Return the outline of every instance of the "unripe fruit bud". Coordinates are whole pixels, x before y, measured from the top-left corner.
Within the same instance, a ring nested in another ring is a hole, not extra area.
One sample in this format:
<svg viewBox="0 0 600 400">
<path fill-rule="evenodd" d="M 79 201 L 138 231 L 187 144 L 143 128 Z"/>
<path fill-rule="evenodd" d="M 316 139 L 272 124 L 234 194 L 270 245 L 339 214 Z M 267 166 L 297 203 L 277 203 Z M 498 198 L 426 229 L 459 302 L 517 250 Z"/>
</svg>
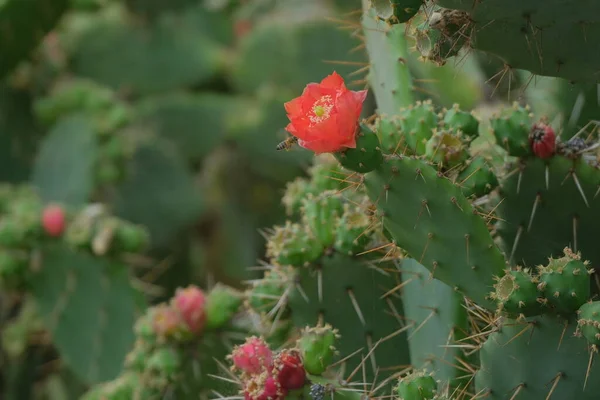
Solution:
<svg viewBox="0 0 600 400">
<path fill-rule="evenodd" d="M 330 325 L 325 325 L 324 327 L 306 328 L 298 342 L 298 346 L 300 349 L 304 366 L 307 372 L 314 375 L 319 375 L 323 373 L 332 362 L 335 350 L 334 345 L 336 339 L 337 333 Z"/>
<path fill-rule="evenodd" d="M 272 352 L 265 341 L 262 339 L 254 336 L 246 339 L 246 343 L 235 347 L 231 355 L 234 366 L 238 369 L 249 374 L 258 374 L 272 367 L 273 357 Z"/>
<path fill-rule="evenodd" d="M 223 285 L 219 284 L 210 291 L 207 297 L 206 308 L 206 329 L 218 329 L 225 325 L 237 312 L 242 302 L 242 298 L 232 289 Z"/>
<path fill-rule="evenodd" d="M 397 389 L 398 396 L 402 399 L 429 400 L 434 398 L 436 394 L 438 386 L 437 383 L 433 377 L 425 372 L 419 371 L 400 379 Z"/>
<path fill-rule="evenodd" d="M 178 311 L 185 322 L 190 331 L 195 334 L 199 334 L 203 330 L 206 319 L 206 298 L 202 290 L 195 286 L 192 285 L 184 289 L 177 289 L 175 297 L 172 300 L 172 307 Z"/>
<path fill-rule="evenodd" d="M 64 232 L 66 224 L 66 217 L 65 212 L 61 206 L 55 205 L 49 205 L 43 210 L 42 219 L 42 224 L 44 229 L 47 234 L 53 237 L 58 237 Z"/>
</svg>

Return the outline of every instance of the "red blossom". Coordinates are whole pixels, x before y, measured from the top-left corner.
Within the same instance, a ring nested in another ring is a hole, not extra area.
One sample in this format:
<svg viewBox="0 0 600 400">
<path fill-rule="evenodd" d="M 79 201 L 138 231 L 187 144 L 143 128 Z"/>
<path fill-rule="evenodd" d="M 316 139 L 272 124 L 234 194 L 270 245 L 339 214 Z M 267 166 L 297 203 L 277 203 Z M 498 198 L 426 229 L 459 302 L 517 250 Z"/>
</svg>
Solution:
<svg viewBox="0 0 600 400">
<path fill-rule="evenodd" d="M 555 153 L 556 137 L 554 131 L 550 126 L 543 122 L 538 123 L 533 125 L 529 137 L 530 144 L 533 152 L 536 156 L 543 159 L 551 157 Z"/>
<path fill-rule="evenodd" d="M 356 133 L 359 119 L 367 94 L 367 90 L 357 91 L 352 91 L 346 88 L 343 78 L 338 73 L 334 72 L 319 83 L 311 83 L 307 85 L 301 96 L 294 99 L 284 104 L 290 122 L 286 128 L 289 133 L 298 138 L 299 145 L 318 154 L 323 153 L 337 152 L 349 148 L 356 148 Z"/>
</svg>

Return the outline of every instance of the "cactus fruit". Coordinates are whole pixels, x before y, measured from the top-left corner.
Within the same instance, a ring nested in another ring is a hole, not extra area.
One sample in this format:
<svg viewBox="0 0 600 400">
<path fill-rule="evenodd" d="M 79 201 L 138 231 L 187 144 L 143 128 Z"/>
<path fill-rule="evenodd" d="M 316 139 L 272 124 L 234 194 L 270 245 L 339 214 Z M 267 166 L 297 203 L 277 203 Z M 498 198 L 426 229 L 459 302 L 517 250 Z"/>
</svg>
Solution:
<svg viewBox="0 0 600 400">
<path fill-rule="evenodd" d="M 306 358 L 301 359 L 298 351 L 293 349 L 285 349 L 277 354 L 273 362 L 273 366 L 277 380 L 281 385 L 283 387 L 289 390 L 301 389 L 306 384 L 306 371 L 303 362 L 305 363 Z"/>
<path fill-rule="evenodd" d="M 552 127 L 544 122 L 539 122 L 539 123 L 532 125 L 529 137 L 530 145 L 535 156 L 544 159 L 551 157 L 555 153 L 556 147 L 556 136 Z"/>
<path fill-rule="evenodd" d="M 205 323 L 206 329 L 217 329 L 223 327 L 238 311 L 242 303 L 242 299 L 241 295 L 232 289 L 221 284 L 218 284 L 212 288 L 206 299 L 206 321 Z"/>
<path fill-rule="evenodd" d="M 495 290 L 492 294 L 492 298 L 498 301 L 499 309 L 504 312 L 515 317 L 522 315 L 527 316 L 535 316 L 544 313 L 540 300 L 541 293 L 538 292 L 538 286 L 539 278 L 532 275 L 528 269 L 519 268 L 514 270 L 508 270 L 504 276 L 494 286 Z"/>
<path fill-rule="evenodd" d="M 267 343 L 262 339 L 255 336 L 247 338 L 245 343 L 236 347 L 231 354 L 232 361 L 235 368 L 247 374 L 252 375 L 260 374 L 263 369 L 271 367 L 273 362 L 273 354 Z"/>
<path fill-rule="evenodd" d="M 416 371 L 400 379 L 397 388 L 397 393 L 400 400 L 433 400 L 436 394 L 438 385 L 432 375 L 422 371 Z"/>
<path fill-rule="evenodd" d="M 173 301 L 172 307 L 179 312 L 180 316 L 184 320 L 187 327 L 193 334 L 197 334 L 203 330 L 206 320 L 206 296 L 202 290 L 195 286 L 190 286 L 184 289 L 178 289 L 172 301 Z"/>
<path fill-rule="evenodd" d="M 307 372 L 314 375 L 321 375 L 333 361 L 335 349 L 334 345 L 338 334 L 329 324 L 321 327 L 306 328 L 303 332 L 301 337 L 298 342 L 298 346 L 301 352 L 305 367 Z"/>
<path fill-rule="evenodd" d="M 578 328 L 583 337 L 592 345 L 600 345 L 600 302 L 588 302 L 580 307 L 578 311 Z"/>
<path fill-rule="evenodd" d="M 42 220 L 42 224 L 46 233 L 50 236 L 54 237 L 59 236 L 64 232 L 66 224 L 66 218 L 64 209 L 58 205 L 50 205 L 43 209 Z"/>
</svg>

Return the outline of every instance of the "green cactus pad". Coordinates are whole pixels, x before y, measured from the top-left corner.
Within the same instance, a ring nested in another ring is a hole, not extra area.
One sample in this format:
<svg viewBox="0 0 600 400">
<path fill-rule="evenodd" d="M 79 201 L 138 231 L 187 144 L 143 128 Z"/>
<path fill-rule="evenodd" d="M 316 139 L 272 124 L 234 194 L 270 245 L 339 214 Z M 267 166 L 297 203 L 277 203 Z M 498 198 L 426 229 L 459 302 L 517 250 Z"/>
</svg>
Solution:
<svg viewBox="0 0 600 400">
<path fill-rule="evenodd" d="M 375 129 L 380 141 L 382 151 L 386 154 L 393 154 L 403 150 L 402 145 L 404 141 L 403 137 L 400 132 L 399 121 L 398 117 L 379 117 L 377 121 Z"/>
<path fill-rule="evenodd" d="M 397 389 L 397 393 L 401 400 L 430 400 L 435 398 L 438 387 L 436 380 L 429 374 L 422 371 L 418 371 L 400 379 Z"/>
<path fill-rule="evenodd" d="M 589 302 L 581 306 L 578 311 L 578 328 L 582 335 L 589 343 L 597 346 L 600 345 L 600 301 L 593 302 Z"/>
<path fill-rule="evenodd" d="M 540 280 L 541 282 L 539 286 L 549 305 L 555 308 L 558 313 L 569 315 L 573 313 L 589 299 L 590 295 L 590 278 L 587 265 L 588 263 L 580 260 L 580 256 L 572 253 L 568 248 L 564 250 L 566 256 L 556 259 L 551 259 L 548 265 L 543 267 L 539 267 Z"/>
<path fill-rule="evenodd" d="M 598 227 L 596 221 L 600 220 L 600 199 L 596 194 L 600 185 L 600 172 L 580 159 L 575 161 L 555 155 L 549 160 L 533 159 L 522 162 L 507 179 L 502 182 L 501 193 L 502 200 L 497 209 L 498 225 L 497 230 L 502 240 L 507 257 L 511 262 L 530 267 L 546 264 L 549 256 L 560 257 L 565 247 L 570 247 L 576 252 L 581 252 L 593 265 L 600 265 L 597 249 L 596 233 Z"/>
<path fill-rule="evenodd" d="M 325 247 L 317 240 L 315 236 L 306 226 L 288 221 L 284 226 L 276 226 L 267 243 L 267 251 L 266 255 L 280 265 L 286 265 L 301 266 L 319 259 Z"/>
<path fill-rule="evenodd" d="M 39 190 L 40 196 L 44 202 L 57 202 L 76 207 L 84 204 L 88 201 L 94 187 L 94 168 L 98 152 L 98 147 L 96 133 L 88 119 L 82 116 L 76 115 L 66 117 L 57 123 L 43 141 L 34 166 L 32 179 L 33 183 Z"/>
<path fill-rule="evenodd" d="M 380 147 L 380 143 L 376 134 L 365 124 L 361 124 L 360 130 L 357 134 L 356 143 L 356 148 L 350 148 L 338 153 L 334 154 L 342 166 L 350 170 L 361 173 L 365 173 L 371 171 L 380 166 L 383 161 L 383 156 Z"/>
<path fill-rule="evenodd" d="M 333 362 L 335 350 L 334 345 L 336 341 L 337 332 L 329 325 L 307 328 L 303 330 L 301 338 L 297 341 L 297 346 L 300 350 L 304 367 L 308 374 L 321 375 L 329 366 Z"/>
<path fill-rule="evenodd" d="M 401 317 L 402 307 L 401 302 L 396 292 L 387 294 L 398 283 L 396 269 L 392 263 L 378 264 L 364 256 L 353 257 L 335 253 L 321 259 L 320 264 L 297 270 L 297 278 L 289 297 L 289 305 L 293 322 L 297 326 L 315 326 L 318 322 L 330 324 L 339 331 L 340 337 L 335 346 L 339 352 L 337 361 L 361 349 L 363 350 L 346 361 L 346 376 L 361 363 L 361 354 L 366 358 L 364 369 L 367 381 L 375 378 L 375 369 L 379 369 L 378 379 L 383 379 L 393 373 L 395 366 L 409 364 L 404 321 Z M 367 357 L 371 348 L 380 340 L 384 338 L 373 352 Z M 362 371 L 360 376 L 355 378 L 363 382 Z"/>
<path fill-rule="evenodd" d="M 501 278 L 495 286 L 495 290 L 491 296 L 498 302 L 499 310 L 504 312 L 513 317 L 517 317 L 523 315 L 528 317 L 540 315 L 544 310 L 540 301 L 538 301 L 540 294 L 537 287 L 539 280 L 530 273 L 530 271 L 521 268 L 514 270 L 510 270 Z"/>
<path fill-rule="evenodd" d="M 479 216 L 457 186 L 447 179 L 439 176 L 436 170 L 421 160 L 405 157 L 389 158 L 381 169 L 365 176 L 365 184 L 370 198 L 383 213 L 385 226 L 390 232 L 398 245 L 431 271 L 434 277 L 470 297 L 480 305 L 489 309 L 495 309 L 494 302 L 487 298 L 493 286 L 495 276 L 500 276 L 505 266 L 505 260 L 500 250 L 496 247 L 483 219 Z"/>
<path fill-rule="evenodd" d="M 128 89 L 137 94 L 151 94 L 208 82 L 218 74 L 223 62 L 223 48 L 204 33 L 204 26 L 192 18 L 184 18 L 181 14 L 179 18 L 162 18 L 154 23 L 142 25 L 128 24 L 125 17 L 104 21 L 100 19 L 83 33 L 72 54 L 72 64 L 73 72 L 80 76 L 85 77 L 117 90 Z"/>
<path fill-rule="evenodd" d="M 497 332 L 491 334 L 480 350 L 481 367 L 475 377 L 475 392 L 485 394 L 487 399 L 513 399 L 541 400 L 549 398 L 554 399 L 566 399 L 593 400 L 597 398 L 600 387 L 600 364 L 596 363 L 589 365 L 590 355 L 586 339 L 574 336 L 576 325 L 550 316 L 534 317 L 523 324 L 508 320 Z"/>
<path fill-rule="evenodd" d="M 134 123 L 142 127 L 148 127 L 161 137 L 174 143 L 182 155 L 192 161 L 200 161 L 220 143 L 226 134 L 228 121 L 236 115 L 241 103 L 238 99 L 224 95 L 207 93 L 199 95 L 177 94 L 144 100 L 139 106 L 137 119 Z"/>
<path fill-rule="evenodd" d="M 460 173 L 457 178 L 457 181 L 465 197 L 472 197 L 470 196 L 480 197 L 490 193 L 493 190 L 498 187 L 499 183 L 495 173 L 487 160 L 482 156 L 475 156 L 469 160 L 467 165 Z"/>
<path fill-rule="evenodd" d="M 114 379 L 120 372 L 127 353 L 133 345 L 134 339 L 133 329 L 135 309 L 138 298 L 130 285 L 128 272 L 125 266 L 85 254 L 72 252 L 65 247 L 53 246 L 45 248 L 41 255 L 40 269 L 32 278 L 32 293 L 51 333 L 55 344 L 64 360 L 78 376 L 88 383 L 94 383 Z"/>
<path fill-rule="evenodd" d="M 453 388 L 458 386 L 464 373 L 458 366 L 458 359 L 467 359 L 460 348 L 454 346 L 458 341 L 466 336 L 469 330 L 467 313 L 462 296 L 451 288 L 438 280 L 431 278 L 428 270 L 413 259 L 403 259 L 401 266 L 403 278 L 402 298 L 405 318 L 413 324 L 413 328 L 409 330 L 409 346 L 412 365 L 416 368 L 421 368 L 431 372 L 435 372 L 435 376 L 444 384 L 450 383 Z"/>
<path fill-rule="evenodd" d="M 491 128 L 498 144 L 506 150 L 511 156 L 522 157 L 532 154 L 529 143 L 529 133 L 532 122 L 532 115 L 527 107 L 523 107 L 519 106 L 515 103 L 512 107 L 503 110 L 497 115 L 490 119 Z"/>
<path fill-rule="evenodd" d="M 122 184 L 117 187 L 114 206 L 117 215 L 132 222 L 141 224 L 147 227 L 150 233 L 153 245 L 164 245 L 173 235 L 196 219 L 203 210 L 203 200 L 198 189 L 194 184 L 194 179 L 187 166 L 176 152 L 171 152 L 168 143 L 157 139 L 151 143 L 140 145 L 127 165 L 128 175 Z"/>
<path fill-rule="evenodd" d="M 0 25 L 3 33 L 0 37 L 0 46 L 3 54 L 0 61 L 0 79 L 5 77 L 18 63 L 26 58 L 44 38 L 46 34 L 53 29 L 69 6 L 70 2 L 66 0 L 36 0 L 32 1 L 10 0 L 0 3 Z"/>
<path fill-rule="evenodd" d="M 370 0 L 371 5 L 374 9 L 379 19 L 384 21 L 389 24 L 400 24 L 409 21 L 412 17 L 416 15 L 420 8 L 424 4 L 424 0 Z"/>
<path fill-rule="evenodd" d="M 464 23 L 470 47 L 497 56 L 512 68 L 528 70 L 538 75 L 555 76 L 571 81 L 581 81 L 598 82 L 599 78 L 597 73 L 600 69 L 600 60 L 591 54 L 597 54 L 592 38 L 600 35 L 600 28 L 597 17 L 600 13 L 600 5 L 593 1 L 566 0 L 550 5 L 544 0 L 511 1 L 495 0 L 481 1 L 474 6 L 472 1 L 458 0 L 441 0 L 436 3 L 442 7 L 463 10 L 470 13 L 469 20 Z"/>
<path fill-rule="evenodd" d="M 414 102 L 412 91 L 413 85 L 407 60 L 409 56 L 407 42 L 405 36 L 405 26 L 398 24 L 390 26 L 383 21 L 378 20 L 374 7 L 368 7 L 363 14 L 362 21 L 366 47 L 369 58 L 372 62 L 369 69 L 368 79 L 376 100 L 378 114 L 390 117 L 397 115 L 399 109 Z"/>
</svg>

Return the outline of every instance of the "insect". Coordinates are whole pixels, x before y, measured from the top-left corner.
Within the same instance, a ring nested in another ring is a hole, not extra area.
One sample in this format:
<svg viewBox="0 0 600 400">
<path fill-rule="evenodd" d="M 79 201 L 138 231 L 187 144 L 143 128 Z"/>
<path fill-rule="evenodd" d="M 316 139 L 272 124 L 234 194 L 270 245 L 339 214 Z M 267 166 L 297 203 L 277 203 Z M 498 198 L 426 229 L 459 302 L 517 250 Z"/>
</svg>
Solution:
<svg viewBox="0 0 600 400">
<path fill-rule="evenodd" d="M 289 151 L 292 147 L 292 146 L 298 142 L 298 138 L 293 136 L 291 136 L 286 139 L 278 144 L 276 148 L 277 151 L 284 150 Z"/>
</svg>

